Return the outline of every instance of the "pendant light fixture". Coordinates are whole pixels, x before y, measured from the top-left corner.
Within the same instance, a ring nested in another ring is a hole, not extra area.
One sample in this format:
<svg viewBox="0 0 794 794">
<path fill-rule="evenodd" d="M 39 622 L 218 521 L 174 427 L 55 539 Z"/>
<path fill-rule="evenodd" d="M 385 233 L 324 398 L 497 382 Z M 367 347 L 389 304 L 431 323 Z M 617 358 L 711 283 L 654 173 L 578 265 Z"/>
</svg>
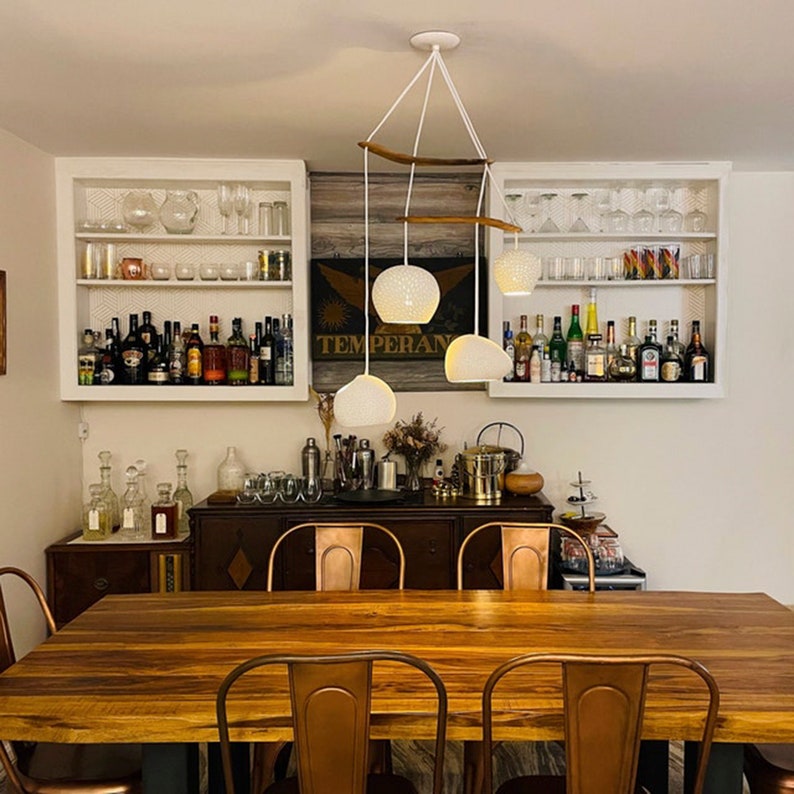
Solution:
<svg viewBox="0 0 794 794">
<path fill-rule="evenodd" d="M 370 338 L 370 322 L 369 307 L 370 297 L 369 280 L 370 276 L 369 259 L 369 214 L 368 191 L 365 191 L 364 208 L 365 243 L 364 292 L 364 371 L 336 392 L 334 399 L 334 417 L 340 426 L 351 427 L 359 427 L 391 423 L 396 411 L 396 397 L 387 383 L 378 377 L 369 374 Z M 365 183 L 368 179 L 368 168 L 367 155 L 365 151 L 364 164 Z"/>
<path fill-rule="evenodd" d="M 541 260 L 529 252 L 518 247 L 518 235 L 516 234 L 514 240 L 514 247 L 505 249 L 495 260 L 493 266 L 494 279 L 502 294 L 508 296 L 525 296 L 531 294 L 541 275 Z"/>
</svg>

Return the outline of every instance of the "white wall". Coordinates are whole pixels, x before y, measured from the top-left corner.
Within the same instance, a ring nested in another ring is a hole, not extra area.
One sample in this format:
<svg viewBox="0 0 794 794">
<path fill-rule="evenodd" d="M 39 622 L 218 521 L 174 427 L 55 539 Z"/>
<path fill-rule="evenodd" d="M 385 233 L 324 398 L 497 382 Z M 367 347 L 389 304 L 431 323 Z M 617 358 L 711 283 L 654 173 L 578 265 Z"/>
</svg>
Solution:
<svg viewBox="0 0 794 794">
<path fill-rule="evenodd" d="M 398 417 L 406 418 L 419 409 L 445 427 L 446 462 L 489 421 L 505 420 L 520 426 L 527 440 L 529 461 L 545 476 L 548 498 L 560 505 L 569 492 L 567 485 L 579 469 L 592 480 L 610 524 L 619 531 L 627 553 L 648 571 L 652 588 L 767 592 L 785 603 L 794 603 L 794 546 L 790 503 L 785 497 L 794 480 L 791 450 L 794 420 L 787 404 L 794 392 L 790 313 L 794 285 L 790 229 L 794 215 L 794 174 L 736 173 L 732 178 L 730 197 L 730 264 L 727 398 L 719 401 L 492 400 L 482 393 L 398 394 Z M 215 472 L 228 444 L 236 445 L 251 470 L 299 469 L 299 452 L 306 435 L 323 436 L 312 404 L 142 406 L 89 403 L 83 409 L 91 429 L 84 451 L 85 483 L 97 481 L 97 451 L 106 448 L 113 452 L 117 490 L 121 489 L 121 469 L 140 456 L 151 461 L 150 497 L 158 480 L 175 478 L 173 450 L 181 446 L 190 449 L 190 484 L 195 498 L 202 498 L 215 488 Z M 384 427 L 359 432 L 379 447 Z"/>
<path fill-rule="evenodd" d="M 81 452 L 77 435 L 78 407 L 59 402 L 58 377 L 54 173 L 54 159 L 7 133 L 0 130 L 0 269 L 7 271 L 7 374 L 0 378 L 0 564 L 18 566 L 32 573 L 44 586 L 45 578 L 44 548 L 79 524 Z M 43 637 L 43 623 L 36 613 L 38 607 L 17 588 L 12 588 L 6 597 L 13 625 L 22 627 L 17 638 L 18 653 L 27 649 Z"/>
</svg>

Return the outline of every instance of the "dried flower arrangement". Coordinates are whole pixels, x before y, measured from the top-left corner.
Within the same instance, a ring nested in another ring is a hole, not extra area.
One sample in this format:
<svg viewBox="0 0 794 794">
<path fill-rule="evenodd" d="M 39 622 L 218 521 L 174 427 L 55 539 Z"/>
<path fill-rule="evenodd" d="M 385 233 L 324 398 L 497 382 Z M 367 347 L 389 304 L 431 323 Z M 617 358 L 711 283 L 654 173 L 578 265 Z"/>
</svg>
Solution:
<svg viewBox="0 0 794 794">
<path fill-rule="evenodd" d="M 425 423 L 422 412 L 413 415 L 409 423 L 398 419 L 393 429 L 386 432 L 382 441 L 389 452 L 398 454 L 414 460 L 421 465 L 446 449 L 446 445 L 440 442 L 440 435 L 443 428 L 437 428 L 437 419 Z"/>
</svg>

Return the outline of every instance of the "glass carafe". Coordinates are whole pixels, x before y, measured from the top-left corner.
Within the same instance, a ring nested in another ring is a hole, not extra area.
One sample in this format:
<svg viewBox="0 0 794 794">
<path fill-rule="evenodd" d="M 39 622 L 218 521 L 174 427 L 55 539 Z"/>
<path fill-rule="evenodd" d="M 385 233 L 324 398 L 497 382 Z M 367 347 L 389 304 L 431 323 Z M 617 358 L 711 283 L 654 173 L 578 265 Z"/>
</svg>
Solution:
<svg viewBox="0 0 794 794">
<path fill-rule="evenodd" d="M 114 531 L 118 529 L 120 525 L 120 509 L 118 497 L 112 488 L 111 479 L 111 470 L 110 463 L 111 453 L 108 451 L 102 451 L 97 454 L 100 461 L 100 476 L 102 488 L 102 497 L 107 504 L 111 520 L 111 526 Z"/>
<path fill-rule="evenodd" d="M 194 504 L 193 498 L 187 483 L 187 461 L 188 451 L 180 448 L 175 454 L 177 461 L 177 487 L 173 495 L 173 498 L 177 505 L 178 515 L 178 534 L 184 535 L 189 533 L 189 520 L 188 511 Z"/>
<path fill-rule="evenodd" d="M 84 505 L 82 523 L 82 538 L 87 541 L 99 541 L 107 539 L 111 533 L 111 527 L 110 514 L 106 503 L 103 498 L 103 486 L 99 483 L 89 485 L 90 500 Z"/>
<path fill-rule="evenodd" d="M 168 190 L 164 201 L 159 210 L 159 219 L 169 234 L 189 234 L 193 232 L 197 220 L 199 204 L 198 196 L 194 191 L 184 190 Z"/>
<path fill-rule="evenodd" d="M 129 540 L 145 540 L 147 535 L 148 520 L 144 513 L 144 502 L 138 486 L 139 472 L 137 466 L 131 465 L 126 469 L 126 488 L 121 501 L 121 523 L 120 532 L 123 537 Z"/>
</svg>

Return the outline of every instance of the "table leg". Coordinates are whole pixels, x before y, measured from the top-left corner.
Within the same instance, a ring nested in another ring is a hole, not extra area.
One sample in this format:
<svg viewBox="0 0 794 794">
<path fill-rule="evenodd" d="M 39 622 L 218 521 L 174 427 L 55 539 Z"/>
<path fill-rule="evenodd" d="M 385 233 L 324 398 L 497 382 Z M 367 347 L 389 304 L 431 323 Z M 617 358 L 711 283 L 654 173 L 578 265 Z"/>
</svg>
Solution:
<svg viewBox="0 0 794 794">
<path fill-rule="evenodd" d="M 704 794 L 742 794 L 743 788 L 743 745 L 734 743 L 713 743 L 704 788 Z M 698 743 L 686 742 L 684 754 L 685 791 L 690 793 L 693 784 L 697 761 Z"/>
<path fill-rule="evenodd" d="M 644 786 L 649 792 L 667 792 L 669 784 L 669 745 L 667 741 L 661 740 L 643 740 L 640 746 L 637 781 L 638 786 Z"/>
<path fill-rule="evenodd" d="M 171 794 L 199 794 L 199 749 L 197 744 L 143 744 L 142 774 L 144 794 L 162 794 L 167 791 Z"/>
<path fill-rule="evenodd" d="M 233 743 L 232 742 L 230 748 L 233 770 L 235 790 L 236 794 L 250 794 L 250 766 L 249 743 Z M 208 743 L 208 794 L 226 794 L 223 778 L 223 770 L 220 751 L 220 745 L 216 743 Z"/>
</svg>

